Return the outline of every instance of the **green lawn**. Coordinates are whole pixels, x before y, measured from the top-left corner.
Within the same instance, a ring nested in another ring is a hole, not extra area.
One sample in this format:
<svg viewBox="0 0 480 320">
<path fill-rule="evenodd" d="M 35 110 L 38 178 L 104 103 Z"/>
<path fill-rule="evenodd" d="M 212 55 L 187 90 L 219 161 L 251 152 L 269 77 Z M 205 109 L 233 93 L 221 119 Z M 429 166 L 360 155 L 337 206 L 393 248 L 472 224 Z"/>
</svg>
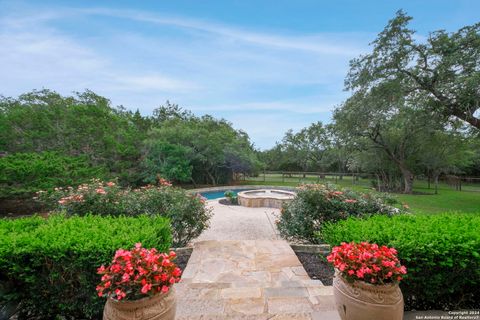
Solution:
<svg viewBox="0 0 480 320">
<path fill-rule="evenodd" d="M 422 194 L 415 194 L 411 195 L 401 194 L 395 194 L 399 201 L 409 206 L 413 212 L 420 213 L 436 213 L 452 211 L 461 212 L 480 212 L 480 185 L 464 185 L 461 191 L 456 191 L 444 183 L 439 184 L 438 194 L 435 196 L 433 188 L 428 190 L 426 182 L 422 181 L 416 181 L 414 185 L 414 191 Z M 353 186 L 351 177 L 345 177 L 341 180 L 330 177 L 320 180 L 316 177 L 312 176 L 307 176 L 304 180 L 301 176 L 290 178 L 285 178 L 284 182 L 281 175 L 268 175 L 263 182 L 263 176 L 258 178 L 241 181 L 241 184 L 256 185 L 289 186 L 295 187 L 300 183 L 311 183 L 318 182 L 322 183 L 326 182 L 335 183 L 340 186 L 362 192 L 368 192 L 372 191 L 370 181 L 366 179 L 362 179 Z"/>
</svg>

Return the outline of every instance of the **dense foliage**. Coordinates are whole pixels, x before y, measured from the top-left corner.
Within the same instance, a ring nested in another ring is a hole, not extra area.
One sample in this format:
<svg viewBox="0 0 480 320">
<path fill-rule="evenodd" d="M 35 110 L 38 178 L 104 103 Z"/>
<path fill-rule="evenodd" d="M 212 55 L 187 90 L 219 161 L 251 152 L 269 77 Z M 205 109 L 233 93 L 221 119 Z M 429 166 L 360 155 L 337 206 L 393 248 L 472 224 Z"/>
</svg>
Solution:
<svg viewBox="0 0 480 320">
<path fill-rule="evenodd" d="M 233 129 L 229 122 L 209 116 L 198 117 L 168 102 L 154 111 L 152 116 L 143 116 L 138 112 L 126 111 L 123 107 L 113 108 L 109 100 L 90 91 L 64 97 L 54 91 L 42 90 L 23 94 L 16 98 L 0 97 L 0 157 L 8 154 L 9 167 L 14 164 L 13 172 L 0 172 L 2 183 L 8 185 L 11 196 L 29 193 L 37 182 L 40 188 L 51 187 L 50 174 L 52 174 L 61 187 L 67 181 L 74 179 L 73 183 L 80 184 L 87 168 L 104 173 L 107 178 L 117 178 L 120 184 L 134 187 L 155 181 L 161 176 L 177 183 L 216 184 L 229 182 L 235 173 L 249 173 L 257 169 L 258 162 L 248 136 L 245 132 Z M 31 156 L 32 168 L 9 161 L 17 158 L 27 161 Z M 23 185 L 23 178 L 35 178 L 31 185 Z M 47 169 L 42 162 L 47 157 L 53 161 Z M 37 153 L 45 154 L 37 157 L 31 155 Z"/>
<path fill-rule="evenodd" d="M 0 304 L 7 302 L 13 303 L 21 301 L 19 319 L 32 318 L 53 319 L 57 316 L 78 319 L 100 319 L 105 301 L 97 296 L 95 288 L 99 281 L 96 267 L 110 262 L 116 250 L 120 248 L 130 248 L 140 241 L 146 246 L 156 248 L 161 252 L 167 252 L 171 243 L 169 220 L 159 216 L 115 217 L 105 217 L 90 215 L 79 217 L 75 216 L 68 218 L 64 215 L 54 215 L 46 219 L 35 217 L 0 220 L 0 283 L 4 292 L 0 297 Z"/>
<path fill-rule="evenodd" d="M 152 216 L 158 215 L 168 217 L 172 225 L 173 245 L 178 246 L 185 246 L 188 242 L 201 234 L 208 226 L 210 211 L 204 206 L 204 201 L 180 188 L 171 187 L 169 183 L 162 180 L 163 185 L 157 186 L 148 185 L 137 189 L 122 188 L 113 182 L 105 182 L 98 180 L 94 180 L 89 183 L 75 187 L 57 188 L 52 192 L 42 191 L 38 193 L 39 200 L 52 210 L 63 211 L 70 215 L 85 215 L 90 213 L 98 215 L 129 216 L 136 216 L 144 214 Z"/>
<path fill-rule="evenodd" d="M 372 194 L 363 194 L 347 190 L 336 189 L 333 185 L 307 184 L 298 188 L 296 197 L 290 202 L 284 205 L 277 225 L 281 234 L 286 238 L 291 239 L 315 243 L 319 241 L 316 233 L 328 222 L 333 222 L 352 217 L 365 217 L 377 214 L 388 215 L 398 214 L 403 210 L 390 206 L 396 202 L 394 198 Z"/>
<path fill-rule="evenodd" d="M 145 163 L 149 168 L 148 172 L 165 172 L 176 180 L 187 181 L 194 184 L 207 183 L 214 185 L 228 183 L 232 178 L 234 173 L 251 173 L 257 170 L 258 164 L 253 149 L 246 132 L 234 130 L 226 120 L 217 120 L 210 116 L 196 117 L 191 115 L 187 116 L 183 115 L 163 121 L 161 126 L 151 130 L 146 141 L 147 150 Z M 170 152 L 163 152 L 164 158 L 157 156 L 162 150 Z M 152 161 L 152 157 L 157 160 Z"/>
<path fill-rule="evenodd" d="M 380 245 L 393 246 L 398 250 L 398 256 L 402 264 L 406 266 L 408 272 L 401 284 L 401 288 L 404 296 L 407 309 L 415 309 L 420 310 L 448 308 L 450 310 L 465 309 L 477 307 L 480 301 L 480 240 L 480 214 L 466 214 L 451 213 L 434 215 L 403 215 L 391 217 L 381 216 L 375 216 L 368 219 L 351 218 L 347 220 L 325 225 L 318 237 L 332 245 L 353 241 L 357 242 L 364 241 L 374 242 Z"/>
<path fill-rule="evenodd" d="M 16 98 L 0 98 L 0 151 L 11 153 L 23 152 L 30 153 L 49 151 L 54 151 L 67 156 L 77 156 L 82 155 L 89 159 L 90 165 L 106 167 L 111 174 L 117 176 L 125 183 L 134 183 L 138 181 L 137 162 L 141 155 L 141 143 L 145 133 L 142 129 L 143 119 L 139 115 L 119 109 L 112 108 L 108 100 L 89 91 L 66 97 L 49 90 L 28 92 Z"/>
<path fill-rule="evenodd" d="M 8 155 L 0 158 L 0 198 L 17 197 L 29 197 L 38 190 L 45 189 L 52 189 L 55 187 L 64 187 L 70 185 L 80 184 L 89 180 L 95 177 L 101 177 L 104 173 L 103 167 L 92 167 L 85 156 L 80 156 L 76 157 L 63 155 L 53 152 L 42 152 L 40 153 L 17 153 Z"/>
</svg>

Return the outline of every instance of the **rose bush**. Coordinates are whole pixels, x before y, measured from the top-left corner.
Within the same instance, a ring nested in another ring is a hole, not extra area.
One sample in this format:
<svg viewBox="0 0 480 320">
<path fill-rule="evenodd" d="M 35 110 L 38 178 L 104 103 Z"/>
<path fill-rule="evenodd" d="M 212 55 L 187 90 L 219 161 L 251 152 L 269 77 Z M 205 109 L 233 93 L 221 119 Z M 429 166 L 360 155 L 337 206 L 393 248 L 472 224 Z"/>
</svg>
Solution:
<svg viewBox="0 0 480 320">
<path fill-rule="evenodd" d="M 109 297 L 116 300 L 135 300 L 161 293 L 167 293 L 172 285 L 180 281 L 181 271 L 173 262 L 176 257 L 176 253 L 172 251 L 168 254 L 158 252 L 155 248 L 149 249 L 143 248 L 141 243 L 137 243 L 133 249 L 129 250 L 120 249 L 116 251 L 114 258 L 110 265 L 106 267 L 102 265 L 98 270 L 98 274 L 102 275 L 101 282 L 96 288 L 99 297 Z"/>
<path fill-rule="evenodd" d="M 352 216 L 357 217 L 366 217 L 377 214 L 386 215 L 395 215 L 404 212 L 405 208 L 400 209 L 391 205 L 397 203 L 395 199 L 387 195 L 358 193 L 350 190 L 337 189 L 334 185 L 312 184 L 308 184 L 297 187 L 297 196 L 283 207 L 277 225 L 281 234 L 286 238 L 304 242 L 317 243 L 319 239 L 315 234 L 320 231 L 323 225 L 328 222 L 333 222 L 345 219 Z"/>
<path fill-rule="evenodd" d="M 400 262 L 398 258 L 396 249 L 385 246 L 380 246 L 366 242 L 357 243 L 353 242 L 349 243 L 342 242 L 340 246 L 336 246 L 332 248 L 331 254 L 327 256 L 327 261 L 333 264 L 335 268 L 339 271 L 341 276 L 345 278 L 348 282 L 361 281 L 377 285 L 399 282 L 406 273 L 406 268 Z"/>
<path fill-rule="evenodd" d="M 189 194 L 184 189 L 172 187 L 168 181 L 160 179 L 158 186 L 149 185 L 137 189 L 121 188 L 114 181 L 106 182 L 94 178 L 90 183 L 80 185 L 76 187 L 65 187 L 55 188 L 52 192 L 42 191 L 38 192 L 36 198 L 47 206 L 53 211 L 64 211 L 71 215 L 84 215 L 88 213 L 100 215 L 109 215 L 118 216 L 122 215 L 133 216 L 143 214 L 164 216 L 169 218 L 171 222 L 174 246 L 184 246 L 191 240 L 200 235 L 202 231 L 206 229 L 212 212 L 205 207 L 203 200 L 195 195 Z"/>
</svg>

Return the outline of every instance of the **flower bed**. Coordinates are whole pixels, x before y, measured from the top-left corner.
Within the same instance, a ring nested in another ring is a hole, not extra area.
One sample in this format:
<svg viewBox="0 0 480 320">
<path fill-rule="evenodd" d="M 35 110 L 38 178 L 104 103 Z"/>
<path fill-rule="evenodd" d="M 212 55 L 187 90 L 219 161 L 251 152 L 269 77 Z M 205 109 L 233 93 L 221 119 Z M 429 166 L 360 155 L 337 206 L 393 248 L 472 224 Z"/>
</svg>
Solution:
<svg viewBox="0 0 480 320">
<path fill-rule="evenodd" d="M 284 205 L 280 219 L 277 224 L 280 232 L 285 238 L 300 241 L 314 243 L 318 243 L 319 238 L 314 234 L 321 230 L 322 226 L 327 222 L 333 222 L 345 219 L 351 216 L 360 217 L 367 217 L 375 214 L 388 215 L 395 215 L 404 211 L 391 205 L 396 203 L 395 199 L 373 194 L 364 194 L 351 191 L 338 189 L 331 185 L 309 184 L 298 188 L 296 197 L 289 203 Z"/>
<path fill-rule="evenodd" d="M 465 214 L 449 213 L 436 215 L 403 215 L 391 217 L 381 216 L 375 216 L 364 220 L 353 218 L 333 224 L 326 224 L 318 236 L 319 241 L 323 240 L 332 245 L 353 241 L 358 242 L 365 241 L 374 242 L 380 245 L 393 246 L 399 251 L 398 256 L 402 264 L 406 266 L 408 273 L 400 284 L 405 300 L 406 309 L 426 310 L 431 309 L 452 309 L 473 308 L 477 307 L 480 300 L 480 249 L 480 214 Z"/>
<path fill-rule="evenodd" d="M 184 246 L 191 240 L 198 236 L 208 227 L 208 223 L 211 213 L 204 205 L 204 200 L 181 189 L 172 187 L 169 182 L 161 179 L 159 187 L 151 185 L 136 189 L 122 189 L 114 182 L 105 182 L 98 180 L 93 180 L 88 184 L 83 184 L 77 187 L 57 188 L 52 192 L 38 192 L 37 198 L 48 206 L 52 210 L 64 211 L 71 215 L 83 215 L 90 213 L 101 215 L 112 215 L 117 216 L 121 215 L 134 216 L 142 214 L 165 216 L 170 219 L 172 227 L 173 245 L 178 247 Z"/>
<path fill-rule="evenodd" d="M 0 305 L 6 302 L 14 303 L 21 302 L 19 319 L 26 318 L 53 319 L 60 316 L 70 319 L 85 319 L 100 318 L 105 301 L 98 296 L 95 288 L 99 280 L 96 267 L 110 262 L 117 248 L 132 248 L 138 241 L 149 247 L 154 247 L 160 252 L 167 252 L 171 244 L 171 233 L 168 219 L 162 217 L 141 215 L 136 217 L 106 217 L 87 215 L 83 217 L 75 216 L 68 218 L 64 215 L 53 215 L 46 219 L 35 217 L 0 220 L 0 282 L 3 293 L 0 297 Z"/>
</svg>

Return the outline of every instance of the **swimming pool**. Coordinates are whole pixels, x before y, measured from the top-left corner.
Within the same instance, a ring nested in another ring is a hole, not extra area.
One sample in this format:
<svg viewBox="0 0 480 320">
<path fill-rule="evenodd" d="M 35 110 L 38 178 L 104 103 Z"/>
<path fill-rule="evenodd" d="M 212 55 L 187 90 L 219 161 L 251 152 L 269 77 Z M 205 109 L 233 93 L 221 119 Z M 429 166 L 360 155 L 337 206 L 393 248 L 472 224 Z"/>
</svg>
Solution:
<svg viewBox="0 0 480 320">
<path fill-rule="evenodd" d="M 201 192 L 200 194 L 208 200 L 212 200 L 226 197 L 224 195 L 227 190 L 223 190 L 221 191 L 215 191 Z M 237 192 L 250 190 L 252 189 L 229 189 L 229 190 L 234 192 L 235 195 L 239 194 Z"/>
</svg>

